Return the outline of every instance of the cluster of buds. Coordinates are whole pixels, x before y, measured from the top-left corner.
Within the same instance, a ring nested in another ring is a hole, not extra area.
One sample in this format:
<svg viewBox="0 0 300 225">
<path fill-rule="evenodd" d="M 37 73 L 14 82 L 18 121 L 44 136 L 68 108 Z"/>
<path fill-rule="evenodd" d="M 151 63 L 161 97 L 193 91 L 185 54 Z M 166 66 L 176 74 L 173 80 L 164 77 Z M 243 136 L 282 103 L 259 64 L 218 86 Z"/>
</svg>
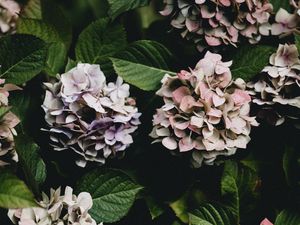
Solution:
<svg viewBox="0 0 300 225">
<path fill-rule="evenodd" d="M 0 167 L 2 167 L 8 165 L 13 161 L 17 162 L 18 160 L 18 156 L 15 149 L 14 140 L 14 136 L 17 135 L 16 130 L 14 129 L 18 124 L 20 121 L 18 117 L 13 113 L 10 110 L 10 106 L 9 108 L 8 103 L 9 91 L 20 90 L 20 88 L 12 84 L 5 84 L 4 85 L 5 81 L 4 79 L 0 79 L 0 84 L 4 86 L 0 88 Z"/>
<path fill-rule="evenodd" d="M 16 1 L 12 0 L 0 0 L 0 36 L 1 36 L 8 33 L 13 33 L 15 32 L 17 19 L 19 18 L 20 8 L 20 6 Z"/>
<path fill-rule="evenodd" d="M 64 224 L 73 225 L 96 225 L 96 221 L 92 218 L 88 212 L 92 208 L 93 202 L 90 194 L 86 192 L 82 192 L 77 196 L 72 193 L 73 191 L 71 187 L 66 187 L 64 195 L 61 195 L 61 189 L 59 188 L 56 190 L 51 189 L 49 198 L 44 192 L 42 196 L 42 201 L 38 202 L 38 207 L 19 209 L 11 209 L 7 212 L 10 219 L 14 224 L 21 225 L 66 225 Z"/>
<path fill-rule="evenodd" d="M 277 52 L 271 55 L 268 66 L 263 69 L 262 73 L 257 76 L 256 80 L 248 83 L 247 85 L 250 90 L 249 92 L 253 97 L 253 102 L 261 107 L 261 111 L 257 114 L 267 119 L 272 125 L 279 125 L 283 123 L 286 117 L 291 118 L 299 118 L 300 108 L 300 65 L 299 54 L 296 46 L 286 44 L 284 45 L 279 45 Z"/>
<path fill-rule="evenodd" d="M 79 157 L 76 162 L 78 166 L 85 167 L 88 161 L 96 162 L 100 164 L 104 164 L 107 158 L 122 154 L 127 147 L 133 142 L 132 134 L 138 127 L 140 114 L 137 109 L 135 100 L 129 97 L 129 84 L 123 84 L 122 78 L 118 77 L 116 83 L 110 83 L 106 84 L 106 79 L 99 65 L 79 64 L 67 73 L 61 75 L 59 82 L 53 84 L 49 82 L 45 84 L 47 88 L 45 99 L 43 104 L 43 108 L 46 114 L 45 118 L 50 128 L 49 130 L 52 143 L 51 144 L 56 151 L 67 150 L 72 150 L 77 153 Z"/>
<path fill-rule="evenodd" d="M 182 36 L 186 38 L 194 41 L 200 51 L 209 46 L 231 45 L 236 46 L 241 37 L 247 38 L 250 43 L 257 43 L 261 38 L 260 26 L 268 22 L 271 13 L 273 9 L 272 5 L 266 0 L 217 0 L 164 0 L 165 4 L 165 8 L 161 13 L 162 15 L 171 17 L 171 24 L 173 27 L 182 31 Z"/>
<path fill-rule="evenodd" d="M 164 105 L 158 109 L 154 116 L 153 123 L 154 127 L 150 135 L 157 142 L 161 142 L 168 149 L 174 151 L 178 149 L 180 153 L 187 152 L 192 152 L 192 162 L 195 167 L 199 167 L 202 163 L 207 164 L 213 164 L 218 155 L 224 155 L 226 156 L 234 154 L 238 148 L 245 148 L 250 139 L 249 135 L 252 127 L 258 125 L 254 117 L 249 117 L 251 97 L 245 89 L 246 85 L 242 79 L 232 80 L 230 68 L 231 62 L 222 62 L 220 55 L 207 52 L 204 58 L 198 62 L 195 69 L 190 71 L 182 71 L 173 77 L 166 74 L 162 81 L 162 87 L 156 94 L 163 97 Z"/>
</svg>

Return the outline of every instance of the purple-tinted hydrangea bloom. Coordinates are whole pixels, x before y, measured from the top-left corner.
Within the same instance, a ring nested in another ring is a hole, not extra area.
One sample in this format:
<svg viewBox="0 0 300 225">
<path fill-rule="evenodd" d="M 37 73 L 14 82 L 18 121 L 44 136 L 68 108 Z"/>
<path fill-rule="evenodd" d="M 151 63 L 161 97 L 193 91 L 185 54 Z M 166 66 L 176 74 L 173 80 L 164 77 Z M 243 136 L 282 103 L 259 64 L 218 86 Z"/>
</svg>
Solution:
<svg viewBox="0 0 300 225">
<path fill-rule="evenodd" d="M 217 157 L 221 155 L 233 155 L 239 147 L 245 149 L 250 139 L 249 135 L 252 127 L 258 125 L 254 117 L 249 117 L 251 98 L 245 89 L 246 85 L 242 79 L 232 80 L 231 72 L 229 68 L 232 62 L 222 62 L 220 55 L 207 52 L 204 58 L 198 62 L 194 70 L 186 71 L 182 71 L 175 76 L 166 75 L 162 81 L 162 88 L 156 93 L 164 99 L 164 105 L 158 109 L 153 119 L 153 123 L 154 127 L 150 135 L 157 142 L 161 142 L 168 149 L 178 154 L 178 149 L 180 153 L 192 152 L 192 162 L 195 167 L 199 167 L 202 163 L 207 164 L 213 164 Z"/>
<path fill-rule="evenodd" d="M 241 37 L 248 39 L 250 43 L 257 43 L 261 38 L 260 27 L 268 22 L 273 7 L 268 0 L 196 0 L 164 0 L 165 4 L 165 8 L 160 14 L 171 17 L 171 24 L 173 27 L 182 31 L 182 36 L 192 40 L 196 43 L 199 50 L 203 50 L 204 47 L 210 46 L 231 45 L 236 46 L 240 40 Z"/>
<path fill-rule="evenodd" d="M 106 84 L 106 79 L 99 65 L 79 64 L 67 73 L 61 75 L 60 81 L 54 84 L 46 83 L 47 89 L 43 107 L 46 113 L 45 118 L 50 128 L 49 130 L 53 148 L 58 151 L 70 149 L 77 153 L 80 157 L 76 162 L 79 166 L 84 167 L 88 161 L 104 164 L 107 158 L 115 156 L 122 153 L 133 141 L 132 135 L 140 123 L 139 118 L 141 114 L 138 111 L 135 100 L 129 97 L 129 85 L 123 83 L 122 77 L 118 77 L 116 83 L 110 83 Z"/>
</svg>

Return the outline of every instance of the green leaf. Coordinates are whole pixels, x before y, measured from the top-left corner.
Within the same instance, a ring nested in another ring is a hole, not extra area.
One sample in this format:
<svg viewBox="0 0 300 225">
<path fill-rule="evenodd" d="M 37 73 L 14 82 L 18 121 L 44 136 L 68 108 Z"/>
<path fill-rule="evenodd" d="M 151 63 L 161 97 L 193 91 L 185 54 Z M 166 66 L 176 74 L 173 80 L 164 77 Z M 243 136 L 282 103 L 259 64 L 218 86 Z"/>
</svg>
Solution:
<svg viewBox="0 0 300 225">
<path fill-rule="evenodd" d="M 9 101 L 11 108 L 11 110 L 20 120 L 21 121 L 18 127 L 21 127 L 21 132 L 23 133 L 27 125 L 30 125 L 28 121 L 30 112 L 27 110 L 30 109 L 31 101 L 31 96 L 26 93 L 18 91 L 15 91 L 11 93 L 10 92 Z"/>
<path fill-rule="evenodd" d="M 273 6 L 273 12 L 275 12 L 276 13 L 280 8 L 287 9 L 285 10 L 290 11 L 290 5 L 288 0 L 270 0 L 270 2 Z"/>
<path fill-rule="evenodd" d="M 6 171 L 1 170 L 0 173 L 0 207 L 5 208 L 21 208 L 32 207 L 36 206 L 36 203 L 33 195 L 23 181 L 19 180 L 17 177 L 10 173 Z"/>
<path fill-rule="evenodd" d="M 68 49 L 71 43 L 72 39 L 72 27 L 70 22 L 62 10 L 54 1 L 50 0 L 29 0 L 22 12 L 22 18 L 28 18 L 41 20 L 50 25 L 56 30 L 63 41 L 66 47 L 66 49 Z"/>
<path fill-rule="evenodd" d="M 283 168 L 285 175 L 286 180 L 288 185 L 291 186 L 298 188 L 299 186 L 299 182 L 300 178 L 298 173 L 299 167 L 298 160 L 300 157 L 299 151 L 298 151 L 294 148 L 291 146 L 287 146 L 286 145 L 285 150 L 283 157 Z"/>
<path fill-rule="evenodd" d="M 162 205 L 158 202 L 151 196 L 149 196 L 145 198 L 147 206 L 148 206 L 149 211 L 151 215 L 152 220 L 156 219 L 157 218 L 162 215 L 165 211 L 165 210 Z"/>
<path fill-rule="evenodd" d="M 297 47 L 299 54 L 300 52 L 300 35 L 299 34 L 295 34 L 295 44 Z"/>
<path fill-rule="evenodd" d="M 80 34 L 76 47 L 75 51 L 76 55 L 76 60 L 81 61 L 87 63 L 97 63 L 98 60 L 114 55 L 117 51 L 121 50 L 125 47 L 127 43 L 126 38 L 126 34 L 124 29 L 121 25 L 115 24 L 110 24 L 108 19 L 106 18 L 104 19 L 100 19 L 95 22 L 91 24 Z"/>
<path fill-rule="evenodd" d="M 21 17 L 26 18 L 42 19 L 42 12 L 41 7 L 40 0 L 29 0 L 25 6 L 24 7 L 21 13 Z"/>
<path fill-rule="evenodd" d="M 32 36 L 26 35 L 14 35 L 10 36 L 4 37 L 0 39 L 0 45 L 1 53 L 0 51 L 1 73 L 0 77 L 6 78 L 8 83 L 21 84 L 31 79 L 43 70 L 45 66 L 47 57 L 47 46 L 44 41 Z"/>
<path fill-rule="evenodd" d="M 50 44 L 48 51 L 47 67 L 46 70 L 49 75 L 55 76 L 63 67 L 65 63 L 66 59 L 67 51 L 66 47 L 63 42 L 64 42 L 63 38 L 59 34 L 57 30 L 51 25 L 41 20 L 24 18 L 18 21 L 17 28 L 17 32 L 21 34 L 30 34 L 35 36 L 41 39 Z"/>
<path fill-rule="evenodd" d="M 162 45 L 156 42 L 152 41 L 143 40 L 135 42 L 129 46 L 123 51 L 117 54 L 111 59 L 113 63 L 114 68 L 117 74 L 122 77 L 125 81 L 143 90 L 147 91 L 156 90 L 160 87 L 160 83 L 165 74 L 175 75 L 175 73 L 170 71 L 171 64 L 174 58 L 170 52 Z"/>
<path fill-rule="evenodd" d="M 67 72 L 73 68 L 76 67 L 77 63 L 77 62 L 70 58 L 68 58 L 67 64 L 65 70 L 65 72 Z"/>
<path fill-rule="evenodd" d="M 175 201 L 170 203 L 169 205 L 179 219 L 184 223 L 188 223 L 189 217 L 189 211 L 192 209 L 196 208 L 200 205 L 204 203 L 206 201 L 206 197 L 204 193 L 200 190 L 197 184 L 198 183 L 194 183 L 180 198 Z"/>
<path fill-rule="evenodd" d="M 275 222 L 274 225 L 299 225 L 300 223 L 300 214 L 298 210 L 297 211 L 287 210 L 283 210 L 277 217 Z"/>
<path fill-rule="evenodd" d="M 119 15 L 124 12 L 140 7 L 145 6 L 148 4 L 149 4 L 149 0 L 126 0 L 128 1 L 120 0 L 108 0 L 108 1 L 110 8 L 108 13 L 111 18 L 114 19 Z"/>
<path fill-rule="evenodd" d="M 247 45 L 240 48 L 237 53 L 233 58 L 233 64 L 231 68 L 232 74 L 234 78 L 241 78 L 245 80 L 246 82 L 251 80 L 254 76 L 261 72 L 264 67 L 268 65 L 270 55 L 277 50 L 276 49 L 276 48 L 269 46 L 263 46 L 257 45 L 255 46 L 251 45 L 251 46 Z"/>
<path fill-rule="evenodd" d="M 66 47 L 66 50 L 68 50 L 71 44 L 72 40 L 72 27 L 71 23 L 67 17 L 66 16 L 63 10 L 52 0 L 43 0 L 41 1 L 42 11 L 42 17 L 45 22 L 53 26 L 57 31 Z"/>
<path fill-rule="evenodd" d="M 82 178 L 78 183 L 77 192 L 81 192 L 86 191 L 92 194 L 93 202 L 93 208 L 89 211 L 92 217 L 98 222 L 103 222 L 110 223 L 115 222 L 119 220 L 126 215 L 133 204 L 138 193 L 141 187 L 132 180 L 128 175 L 123 172 L 118 170 L 108 169 L 98 169 L 89 173 Z"/>
<path fill-rule="evenodd" d="M 96 17 L 97 18 L 103 18 L 108 17 L 108 15 L 109 5 L 107 0 L 88 0 L 89 6 L 90 4 L 92 11 L 93 9 L 94 14 Z"/>
<path fill-rule="evenodd" d="M 0 109 L 0 119 L 2 119 L 4 115 L 10 111 L 11 107 L 1 106 Z"/>
<path fill-rule="evenodd" d="M 259 179 L 257 173 L 252 169 L 241 164 L 228 160 L 225 164 L 223 173 L 221 181 L 221 192 L 223 200 L 222 202 L 229 208 L 236 217 L 239 222 L 240 217 L 247 216 L 249 212 L 255 208 L 255 204 L 258 196 L 258 192 L 255 192 Z"/>
<path fill-rule="evenodd" d="M 32 141 L 29 137 L 24 134 L 18 134 L 18 135 L 15 139 L 16 150 L 18 154 L 21 166 L 23 170 L 26 177 L 26 179 L 29 185 L 35 193 L 39 194 L 39 186 L 44 183 L 44 182 L 46 178 L 46 166 L 44 162 L 41 158 L 38 152 L 39 152 L 39 146 Z"/>
<path fill-rule="evenodd" d="M 170 204 L 170 208 L 175 212 L 175 214 L 182 222 L 187 223 L 189 219 L 188 212 L 188 208 L 187 203 L 186 196 L 183 196 L 183 197 L 176 201 Z"/>
<path fill-rule="evenodd" d="M 51 43 L 49 47 L 49 52 L 47 62 L 47 66 L 45 69 L 47 73 L 48 74 L 52 76 L 56 77 L 57 74 L 63 69 L 66 62 L 67 50 L 65 46 L 62 42 L 58 42 L 56 43 Z"/>
<path fill-rule="evenodd" d="M 223 206 L 218 204 L 214 204 L 206 203 L 189 214 L 189 224 L 192 225 L 237 225 L 238 223 L 236 220 L 235 216 L 231 213 L 229 209 Z"/>
<path fill-rule="evenodd" d="M 61 41 L 60 37 L 58 33 L 53 26 L 41 20 L 28 18 L 22 18 L 18 20 L 17 27 L 17 32 L 22 34 L 26 34 L 33 35 L 43 40 L 48 43 L 54 42 Z"/>
</svg>

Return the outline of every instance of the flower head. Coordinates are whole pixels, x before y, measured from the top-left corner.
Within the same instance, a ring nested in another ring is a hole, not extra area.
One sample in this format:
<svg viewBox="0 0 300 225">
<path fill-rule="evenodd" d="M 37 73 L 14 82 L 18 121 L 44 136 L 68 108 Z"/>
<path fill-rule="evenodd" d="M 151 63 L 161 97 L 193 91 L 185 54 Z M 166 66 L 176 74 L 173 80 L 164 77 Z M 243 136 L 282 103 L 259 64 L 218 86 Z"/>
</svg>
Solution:
<svg viewBox="0 0 300 225">
<path fill-rule="evenodd" d="M 140 123 L 139 118 L 141 114 L 137 111 L 135 100 L 129 97 L 129 84 L 123 84 L 122 78 L 118 76 L 117 83 L 113 82 L 106 84 L 105 76 L 98 65 L 82 64 L 78 64 L 75 68 L 64 74 L 62 74 L 59 82 L 53 84 L 47 83 L 47 89 L 43 107 L 46 113 L 45 118 L 50 128 L 49 130 L 53 148 L 58 151 L 69 149 L 74 151 L 79 155 L 79 159 L 76 161 L 77 165 L 84 167 L 88 161 L 93 161 L 104 165 L 106 159 L 121 153 L 133 142 L 132 134 L 137 128 Z"/>
<path fill-rule="evenodd" d="M 266 0 L 236 0 L 232 1 L 226 0 L 221 0 L 217 1 L 211 0 L 194 0 L 190 1 L 184 0 L 164 0 L 165 4 L 165 9 L 160 13 L 165 16 L 170 16 L 171 20 L 171 24 L 173 27 L 182 31 L 182 36 L 194 41 L 200 49 L 209 46 L 231 45 L 236 46 L 240 40 L 241 37 L 248 39 L 250 43 L 257 43 L 261 37 L 259 26 L 268 22 L 272 9 L 272 5 Z"/>
<path fill-rule="evenodd" d="M 250 88 L 250 93 L 253 97 L 253 102 L 261 107 L 261 111 L 260 114 L 275 125 L 279 125 L 283 123 L 286 117 L 293 118 L 299 118 L 300 100 L 300 63 L 298 51 L 295 45 L 290 45 L 286 44 L 284 45 L 279 45 L 276 53 L 272 54 L 269 61 L 270 65 L 266 66 L 256 79 L 256 80 L 247 84 L 248 88 Z M 291 116 L 288 112 L 292 112 Z M 290 107 L 294 110 L 289 110 Z"/>
<path fill-rule="evenodd" d="M 153 122 L 154 127 L 150 135 L 155 141 L 161 142 L 167 149 L 172 150 L 179 149 L 179 152 L 192 152 L 192 159 L 194 166 L 199 166 L 203 163 L 208 164 L 213 164 L 218 155 L 230 155 L 234 154 L 237 148 L 245 148 L 250 139 L 249 135 L 252 126 L 258 125 L 254 117 L 249 116 L 251 97 L 245 90 L 246 84 L 242 79 L 232 80 L 230 68 L 231 62 L 222 62 L 220 55 L 207 52 L 204 58 L 199 61 L 195 69 L 190 71 L 182 71 L 173 77 L 166 75 L 162 81 L 162 88 L 156 93 L 163 98 L 165 104 L 161 108 L 157 109 L 157 113 L 154 115 Z"/>
<path fill-rule="evenodd" d="M 16 1 L 12 0 L 0 0 L 0 36 L 4 34 L 10 33 L 14 33 L 15 31 L 16 26 L 16 22 L 19 16 L 18 14 L 20 13 L 20 6 Z"/>
<path fill-rule="evenodd" d="M 10 209 L 8 213 L 9 218 L 14 224 L 23 225 L 27 224 L 34 225 L 46 225 L 50 224 L 61 225 L 67 224 L 74 225 L 96 225 L 96 221 L 92 218 L 88 212 L 92 207 L 93 203 L 91 195 L 89 193 L 85 192 L 80 193 L 78 196 L 74 195 L 72 188 L 66 187 L 64 195 L 61 195 L 61 187 L 56 190 L 51 189 L 49 198 L 44 192 L 42 196 L 43 197 L 42 201 L 38 202 L 38 207 L 19 209 Z"/>
</svg>

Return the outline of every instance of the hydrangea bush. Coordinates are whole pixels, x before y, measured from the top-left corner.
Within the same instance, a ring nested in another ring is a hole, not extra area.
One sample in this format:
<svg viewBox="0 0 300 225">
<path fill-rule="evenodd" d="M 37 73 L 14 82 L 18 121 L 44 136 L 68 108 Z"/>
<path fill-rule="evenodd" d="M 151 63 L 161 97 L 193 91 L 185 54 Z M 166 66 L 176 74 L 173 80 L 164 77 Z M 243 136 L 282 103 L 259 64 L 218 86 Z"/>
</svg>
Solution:
<svg viewBox="0 0 300 225">
<path fill-rule="evenodd" d="M 300 154 L 299 150 L 300 120 L 300 17 L 298 0 L 96 0 L 89 1 L 28 0 L 0 0 L 0 225 L 175 225 L 300 225 Z"/>
</svg>

